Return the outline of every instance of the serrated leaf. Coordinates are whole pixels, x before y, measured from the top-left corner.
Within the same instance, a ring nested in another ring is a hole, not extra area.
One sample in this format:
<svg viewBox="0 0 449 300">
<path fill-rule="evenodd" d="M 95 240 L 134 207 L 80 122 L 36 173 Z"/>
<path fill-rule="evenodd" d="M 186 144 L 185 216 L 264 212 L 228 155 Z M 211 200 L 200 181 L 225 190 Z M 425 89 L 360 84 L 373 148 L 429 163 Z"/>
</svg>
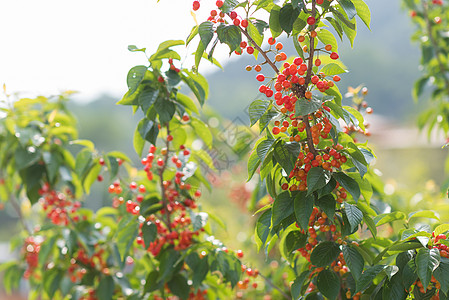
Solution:
<svg viewBox="0 0 449 300">
<path fill-rule="evenodd" d="M 317 98 L 318 97 L 313 96 L 311 100 L 304 98 L 298 99 L 295 104 L 295 115 L 296 117 L 300 116 L 304 116 L 316 111 L 320 108 L 322 104 L 322 100 Z"/>
<path fill-rule="evenodd" d="M 154 241 L 157 235 L 157 226 L 152 222 L 148 221 L 143 224 L 141 230 L 142 230 L 145 247 L 149 247 L 150 243 Z"/>
<path fill-rule="evenodd" d="M 241 37 L 241 33 L 238 27 L 234 25 L 228 25 L 220 24 L 217 28 L 217 32 L 218 38 L 222 44 L 223 43 L 224 43 L 228 45 L 230 49 L 230 53 L 234 51 L 235 50 L 240 49 L 240 43 L 242 39 Z"/>
<path fill-rule="evenodd" d="M 265 100 L 254 100 L 250 105 L 248 109 L 251 125 L 252 126 L 258 121 L 267 110 L 270 103 L 269 101 Z"/>
<path fill-rule="evenodd" d="M 355 249 L 351 246 L 345 244 L 342 248 L 343 255 L 351 273 L 355 279 L 357 281 L 360 277 L 362 273 L 364 266 L 364 260 L 361 254 Z"/>
<path fill-rule="evenodd" d="M 212 147 L 213 137 L 211 132 L 207 125 L 202 121 L 201 120 L 194 117 L 192 117 L 190 124 L 195 131 L 195 132 L 199 138 L 200 137 L 204 142 L 207 147 L 210 148 Z"/>
<path fill-rule="evenodd" d="M 449 271 L 449 259 L 445 258 L 441 258 L 441 261 L 437 269 L 434 270 L 433 274 L 437 280 L 441 285 L 441 289 L 439 289 L 445 293 L 445 294 L 449 296 L 448 294 L 449 288 L 449 275 L 448 277 Z"/>
<path fill-rule="evenodd" d="M 310 257 L 310 260 L 312 264 L 318 267 L 324 267 L 329 265 L 338 258 L 341 251 L 339 246 L 337 243 L 330 241 L 325 241 L 318 244 L 313 250 Z"/>
<path fill-rule="evenodd" d="M 326 45 L 328 44 L 332 46 L 332 51 L 337 52 L 338 52 L 338 44 L 336 39 L 333 34 L 329 31 L 323 28 L 318 31 L 317 32 L 317 36 L 320 41 L 324 44 Z"/>
<path fill-rule="evenodd" d="M 375 222 L 377 227 L 382 225 L 388 223 L 399 220 L 406 220 L 406 216 L 405 213 L 398 211 L 396 212 L 380 214 L 374 218 L 374 222 Z"/>
<path fill-rule="evenodd" d="M 353 199 L 357 202 L 360 196 L 360 188 L 358 184 L 354 179 L 342 172 L 332 173 L 333 178 L 348 192 L 352 195 Z"/>
<path fill-rule="evenodd" d="M 352 0 L 338 0 L 338 1 L 347 14 L 349 19 L 353 19 L 357 14 L 357 13 L 356 9 L 354 5 L 351 1 Z"/>
<path fill-rule="evenodd" d="M 427 287 L 430 282 L 432 275 L 433 271 L 439 266 L 441 260 L 439 250 L 434 248 L 433 249 L 423 248 L 418 250 L 418 252 L 415 258 L 415 262 L 417 267 L 417 273 L 423 285 L 423 286 Z"/>
<path fill-rule="evenodd" d="M 269 23 L 269 27 L 271 31 L 271 33 L 273 37 L 274 38 L 278 37 L 282 32 L 282 26 L 281 28 L 279 17 L 281 8 L 279 6 L 275 5 L 274 5 L 270 12 Z"/>
<path fill-rule="evenodd" d="M 137 89 L 140 83 L 143 79 L 147 70 L 147 66 L 140 65 L 134 67 L 129 70 L 127 77 L 128 95 L 129 96 L 133 94 Z"/>
<path fill-rule="evenodd" d="M 355 294 L 366 289 L 367 288 L 373 283 L 373 279 L 388 266 L 382 265 L 376 265 L 371 267 L 370 267 L 365 270 L 360 277 L 358 281 L 356 281 L 356 291 L 352 293 Z"/>
<path fill-rule="evenodd" d="M 414 218 L 427 218 L 439 220 L 439 218 L 435 211 L 427 210 L 420 210 L 422 211 L 413 212 L 409 214 L 408 219 L 409 221 Z"/>
<path fill-rule="evenodd" d="M 257 221 L 255 228 L 255 237 L 258 248 L 258 251 L 260 251 L 261 247 L 265 245 L 270 234 L 271 218 L 271 209 L 267 210 L 261 215 Z"/>
<path fill-rule="evenodd" d="M 200 36 L 201 41 L 203 48 L 203 52 L 205 48 L 206 49 L 212 39 L 214 34 L 214 30 L 213 26 L 214 24 L 210 21 L 206 21 L 202 23 L 201 23 L 198 28 L 198 32 Z"/>
<path fill-rule="evenodd" d="M 338 275 L 334 272 L 328 269 L 325 269 L 319 273 L 317 280 L 317 287 L 320 292 L 326 297 L 331 300 L 335 300 L 339 294 L 340 290 L 340 279 Z"/>
<path fill-rule="evenodd" d="M 355 7 L 357 12 L 357 14 L 360 18 L 365 24 L 368 28 L 370 30 L 371 14 L 370 10 L 367 4 L 362 0 L 351 0 Z"/>
<path fill-rule="evenodd" d="M 286 191 L 279 194 L 274 201 L 272 209 L 272 227 L 276 227 L 278 225 L 287 217 L 294 213 L 294 199 L 290 194 L 288 191 Z"/>
<path fill-rule="evenodd" d="M 308 194 L 310 194 L 322 188 L 330 181 L 331 177 L 330 173 L 322 168 L 320 167 L 314 167 L 310 169 L 310 170 L 307 174 L 307 180 Z"/>
<path fill-rule="evenodd" d="M 345 202 L 344 206 L 346 214 L 347 217 L 351 227 L 351 231 L 355 230 L 360 223 L 361 223 L 363 219 L 363 215 L 362 211 L 355 206 Z"/>
<path fill-rule="evenodd" d="M 293 28 L 293 24 L 298 17 L 299 16 L 300 10 L 296 8 L 294 8 L 292 4 L 286 4 L 280 9 L 279 14 L 279 24 L 282 29 L 283 30 L 288 34 L 290 34 Z"/>
<path fill-rule="evenodd" d="M 333 76 L 348 72 L 339 65 L 335 63 L 329 63 L 331 64 L 327 64 L 321 68 L 320 72 L 322 72 L 328 76 Z"/>
<path fill-rule="evenodd" d="M 297 222 L 300 226 L 302 229 L 307 230 L 308 228 L 309 220 L 313 210 L 313 196 L 309 195 L 305 192 L 302 191 L 297 193 L 294 200 L 294 209 L 295 215 Z"/>
<path fill-rule="evenodd" d="M 328 194 L 321 197 L 317 200 L 316 201 L 316 205 L 323 210 L 326 214 L 329 220 L 333 220 L 334 218 L 333 219 L 335 212 L 336 201 L 333 195 L 332 194 Z"/>
<path fill-rule="evenodd" d="M 258 156 L 257 151 L 254 150 L 251 154 L 248 160 L 247 167 L 248 173 L 248 177 L 247 181 L 249 181 L 253 176 L 261 162 L 260 158 Z"/>
</svg>

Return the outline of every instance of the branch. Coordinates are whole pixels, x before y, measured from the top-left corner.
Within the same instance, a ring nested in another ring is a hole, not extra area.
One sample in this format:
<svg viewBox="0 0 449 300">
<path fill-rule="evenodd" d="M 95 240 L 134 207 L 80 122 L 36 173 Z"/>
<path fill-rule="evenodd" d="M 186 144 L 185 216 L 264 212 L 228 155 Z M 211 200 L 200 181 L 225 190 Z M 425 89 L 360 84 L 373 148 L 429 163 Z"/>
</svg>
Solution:
<svg viewBox="0 0 449 300">
<path fill-rule="evenodd" d="M 267 282 L 270 286 L 278 291 L 285 299 L 291 300 L 293 299 L 284 292 L 284 291 L 274 284 L 271 280 L 260 273 L 259 272 L 259 276 Z"/>
<path fill-rule="evenodd" d="M 270 60 L 265 51 L 253 40 L 249 34 L 245 28 L 245 30 L 240 27 L 238 27 L 241 31 L 247 38 L 251 43 L 259 52 L 263 56 L 265 60 L 272 68 L 276 73 L 277 74 L 281 73 L 274 63 Z"/>
</svg>

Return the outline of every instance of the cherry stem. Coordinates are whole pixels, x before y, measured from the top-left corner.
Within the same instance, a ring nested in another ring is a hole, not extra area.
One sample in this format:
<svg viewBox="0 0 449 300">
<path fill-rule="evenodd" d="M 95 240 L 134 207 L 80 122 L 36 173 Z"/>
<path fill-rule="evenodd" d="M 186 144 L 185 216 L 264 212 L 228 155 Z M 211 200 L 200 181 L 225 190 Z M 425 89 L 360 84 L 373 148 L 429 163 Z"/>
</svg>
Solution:
<svg viewBox="0 0 449 300">
<path fill-rule="evenodd" d="M 251 43 L 259 52 L 264 58 L 267 64 L 268 63 L 276 73 L 277 74 L 281 73 L 274 63 L 270 60 L 265 51 L 253 40 L 249 34 L 245 28 L 245 30 L 240 27 L 239 28 L 241 31 L 247 38 Z"/>
<path fill-rule="evenodd" d="M 447 70 L 445 69 L 444 65 L 441 60 L 440 57 L 441 52 L 437 42 L 433 34 L 432 33 L 432 27 L 431 22 L 428 15 L 428 3 L 425 1 L 423 1 L 423 12 L 427 27 L 427 33 L 429 37 L 433 47 L 433 49 L 435 52 L 435 56 L 437 60 L 439 66 L 440 72 L 445 82 L 446 90 L 449 95 L 449 80 L 446 75 Z"/>
<path fill-rule="evenodd" d="M 169 232 L 171 232 L 171 224 L 170 213 L 168 209 L 168 201 L 166 197 L 164 183 L 163 174 L 165 170 L 168 163 L 170 150 L 169 152 L 169 142 L 167 138 L 166 143 L 166 148 L 167 150 L 165 155 L 164 156 L 164 164 L 159 171 L 160 184 L 162 200 L 164 208 L 166 215 L 166 225 L 168 228 Z M 167 132 L 167 136 L 171 135 L 170 134 L 169 124 L 167 122 L 166 126 Z"/>
<path fill-rule="evenodd" d="M 264 274 L 259 273 L 259 276 L 267 282 L 271 287 L 275 289 L 286 299 L 290 300 L 293 299 L 289 296 L 281 289 L 277 286 L 268 278 L 263 275 Z"/>
</svg>

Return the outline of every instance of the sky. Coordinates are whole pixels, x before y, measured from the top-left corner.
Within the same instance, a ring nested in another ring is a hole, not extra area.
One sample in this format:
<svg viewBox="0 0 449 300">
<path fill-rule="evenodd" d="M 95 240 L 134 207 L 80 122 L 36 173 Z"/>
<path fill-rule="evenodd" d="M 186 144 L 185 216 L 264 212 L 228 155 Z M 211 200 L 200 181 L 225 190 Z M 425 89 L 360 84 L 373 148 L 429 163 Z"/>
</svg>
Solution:
<svg viewBox="0 0 449 300">
<path fill-rule="evenodd" d="M 148 53 L 155 50 L 160 42 L 170 39 L 186 39 L 195 22 L 191 14 L 192 0 L 163 0 L 158 3 L 154 0 L 93 0 L 79 0 L 75 1 L 59 0 L 13 0 L 0 2 L 0 84 L 5 84 L 9 93 L 20 92 L 24 96 L 39 94 L 46 95 L 58 93 L 65 90 L 74 90 L 80 92 L 75 98 L 81 101 L 91 100 L 104 93 L 119 97 L 126 92 L 126 76 L 129 69 L 136 65 L 148 64 L 143 53 L 132 53 L 127 50 L 127 45 L 135 45 L 148 48 Z M 202 8 L 198 11 L 197 18 L 199 22 L 206 19 L 214 1 L 202 1 Z M 202 71 L 207 73 L 214 68 L 205 64 Z M 195 51 L 196 44 L 186 50 L 190 52 Z M 222 51 L 218 56 L 224 58 L 228 55 Z M 185 47 L 181 46 L 177 49 L 185 51 Z"/>
</svg>

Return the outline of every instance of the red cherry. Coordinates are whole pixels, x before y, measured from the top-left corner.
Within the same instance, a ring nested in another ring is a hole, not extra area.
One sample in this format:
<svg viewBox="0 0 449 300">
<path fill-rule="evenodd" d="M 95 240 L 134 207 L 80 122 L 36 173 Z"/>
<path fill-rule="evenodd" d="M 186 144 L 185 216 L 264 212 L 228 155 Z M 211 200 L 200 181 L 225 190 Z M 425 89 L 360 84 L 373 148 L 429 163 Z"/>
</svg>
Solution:
<svg viewBox="0 0 449 300">
<path fill-rule="evenodd" d="M 237 250 L 236 254 L 238 258 L 243 258 L 244 255 L 242 250 Z"/>
<path fill-rule="evenodd" d="M 216 2 L 216 6 L 219 8 L 221 8 L 223 5 L 224 4 L 223 1 L 219 0 L 217 1 Z"/>
<path fill-rule="evenodd" d="M 307 23 L 310 25 L 314 25 L 316 23 L 316 19 L 314 17 L 310 16 L 309 18 L 308 16 Z"/>
<path fill-rule="evenodd" d="M 199 1 L 194 1 L 193 4 L 193 10 L 196 11 L 200 8 L 200 4 Z"/>
<path fill-rule="evenodd" d="M 265 78 L 263 74 L 258 74 L 256 77 L 257 80 L 261 82 L 265 80 Z"/>
<path fill-rule="evenodd" d="M 339 56 L 336 52 L 332 52 L 330 55 L 330 58 L 334 60 L 338 59 L 339 57 Z"/>
<path fill-rule="evenodd" d="M 242 27 L 247 28 L 249 24 L 248 25 L 248 20 L 245 19 L 241 21 L 241 25 Z"/>
<path fill-rule="evenodd" d="M 254 52 L 254 48 L 250 46 L 248 47 L 247 48 L 247 53 L 249 54 L 253 54 Z"/>
</svg>

